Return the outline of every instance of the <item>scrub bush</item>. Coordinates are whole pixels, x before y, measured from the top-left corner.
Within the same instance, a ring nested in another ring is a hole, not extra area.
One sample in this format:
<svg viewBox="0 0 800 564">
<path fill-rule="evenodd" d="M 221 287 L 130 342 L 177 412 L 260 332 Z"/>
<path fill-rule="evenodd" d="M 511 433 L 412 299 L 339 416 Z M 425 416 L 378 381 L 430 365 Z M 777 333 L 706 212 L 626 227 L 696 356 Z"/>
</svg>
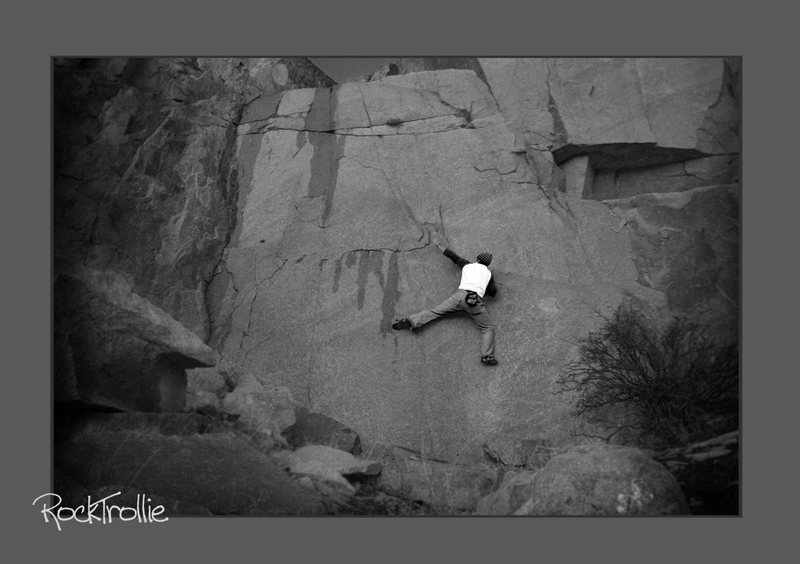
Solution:
<svg viewBox="0 0 800 564">
<path fill-rule="evenodd" d="M 578 340 L 579 358 L 566 366 L 557 381 L 560 392 L 575 392 L 577 399 L 573 414 L 597 421 L 605 417 L 604 425 L 612 430 L 611 436 L 618 432 L 642 446 L 657 448 L 681 445 L 694 440 L 701 440 L 720 431 L 715 427 L 721 419 L 738 427 L 739 383 L 738 345 L 718 345 L 706 328 L 682 318 L 675 318 L 662 330 L 655 328 L 642 314 L 628 306 L 620 306 L 610 318 L 605 317 L 601 327 Z M 612 420 L 608 421 L 608 413 L 616 414 Z"/>
</svg>

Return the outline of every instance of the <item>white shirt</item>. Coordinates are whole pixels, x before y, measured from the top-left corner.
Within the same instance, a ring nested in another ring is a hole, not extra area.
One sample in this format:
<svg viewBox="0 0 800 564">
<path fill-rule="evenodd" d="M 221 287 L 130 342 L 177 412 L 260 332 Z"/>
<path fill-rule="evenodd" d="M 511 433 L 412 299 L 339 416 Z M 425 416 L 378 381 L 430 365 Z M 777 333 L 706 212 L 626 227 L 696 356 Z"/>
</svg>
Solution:
<svg viewBox="0 0 800 564">
<path fill-rule="evenodd" d="M 462 269 L 462 275 L 459 287 L 458 289 L 462 290 L 475 291 L 482 299 L 487 286 L 492 276 L 491 271 L 484 265 L 476 262 L 465 265 Z"/>
</svg>

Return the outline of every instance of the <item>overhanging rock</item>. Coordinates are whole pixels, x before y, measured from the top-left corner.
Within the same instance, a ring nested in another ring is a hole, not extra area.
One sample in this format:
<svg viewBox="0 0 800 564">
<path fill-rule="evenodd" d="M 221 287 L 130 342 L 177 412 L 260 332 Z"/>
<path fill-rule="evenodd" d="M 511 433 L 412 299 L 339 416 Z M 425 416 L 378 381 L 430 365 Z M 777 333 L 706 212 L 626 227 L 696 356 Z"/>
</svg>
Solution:
<svg viewBox="0 0 800 564">
<path fill-rule="evenodd" d="M 65 395 L 55 397 L 56 401 L 80 401 L 127 410 L 152 411 L 181 411 L 185 402 L 186 380 L 185 369 L 216 364 L 215 353 L 197 336 L 165 312 L 134 292 L 130 280 L 116 273 L 90 270 L 79 270 L 69 274 L 62 274 L 56 283 L 60 299 L 56 306 L 56 340 L 63 345 L 58 349 L 61 355 L 56 357 L 57 377 L 63 383 L 56 389 Z M 72 386 L 66 386 L 64 380 L 72 380 Z"/>
</svg>

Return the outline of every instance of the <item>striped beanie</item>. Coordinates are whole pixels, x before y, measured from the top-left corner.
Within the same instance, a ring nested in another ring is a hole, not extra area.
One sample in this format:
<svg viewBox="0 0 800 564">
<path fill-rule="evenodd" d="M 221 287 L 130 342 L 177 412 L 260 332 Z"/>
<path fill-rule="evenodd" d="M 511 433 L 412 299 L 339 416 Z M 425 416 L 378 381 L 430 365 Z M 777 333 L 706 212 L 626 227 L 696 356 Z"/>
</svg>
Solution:
<svg viewBox="0 0 800 564">
<path fill-rule="evenodd" d="M 493 255 L 491 253 L 487 252 L 481 252 L 477 257 L 477 262 L 478 262 L 487 266 L 492 262 Z"/>
</svg>

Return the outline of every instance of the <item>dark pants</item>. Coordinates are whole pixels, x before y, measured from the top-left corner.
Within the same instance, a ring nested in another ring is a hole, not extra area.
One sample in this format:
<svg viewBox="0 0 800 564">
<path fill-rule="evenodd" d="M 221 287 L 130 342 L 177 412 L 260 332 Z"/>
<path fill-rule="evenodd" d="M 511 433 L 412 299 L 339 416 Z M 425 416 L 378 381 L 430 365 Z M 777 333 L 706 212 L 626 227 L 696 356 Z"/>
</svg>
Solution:
<svg viewBox="0 0 800 564">
<path fill-rule="evenodd" d="M 464 311 L 468 313 L 473 321 L 479 328 L 482 334 L 482 356 L 494 355 L 495 326 L 482 301 L 474 306 L 467 305 L 465 301 L 467 290 L 459 290 L 437 306 L 431 309 L 424 310 L 409 317 L 413 330 L 433 320 L 455 311 Z"/>
</svg>

